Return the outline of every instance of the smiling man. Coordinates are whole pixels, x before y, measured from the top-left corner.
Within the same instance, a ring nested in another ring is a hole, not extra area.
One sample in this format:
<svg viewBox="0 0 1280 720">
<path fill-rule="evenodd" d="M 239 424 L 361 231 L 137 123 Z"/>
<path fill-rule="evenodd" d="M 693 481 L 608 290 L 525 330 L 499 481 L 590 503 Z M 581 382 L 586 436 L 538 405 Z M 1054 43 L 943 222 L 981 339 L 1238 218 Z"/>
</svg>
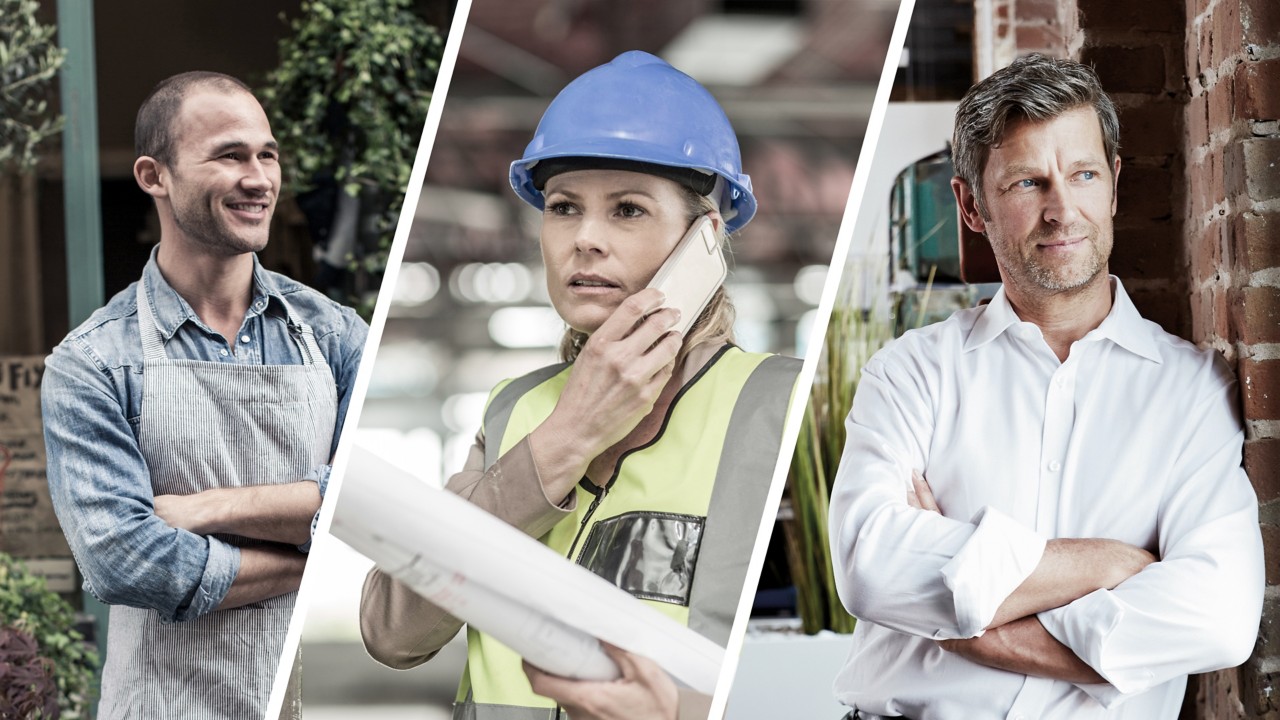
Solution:
<svg viewBox="0 0 1280 720">
<path fill-rule="evenodd" d="M 155 200 L 162 237 L 139 279 L 67 336 L 48 359 L 42 394 L 50 483 L 55 508 L 90 592 L 112 606 L 98 718 L 262 718 L 273 682 L 320 501 L 368 328 L 353 311 L 260 266 L 254 253 L 265 247 L 281 181 L 278 147 L 264 112 L 248 88 L 234 77 L 194 71 L 161 81 L 138 111 L 136 183 Z"/>
<path fill-rule="evenodd" d="M 1140 317 L 1119 279 L 1108 275 L 1120 161 L 1117 112 L 1090 69 L 1073 62 L 1030 55 L 973 87 L 956 110 L 953 187 L 964 223 L 990 240 L 1004 284 L 991 303 L 906 335 L 877 354 L 864 369 L 848 422 L 848 438 L 831 501 L 832 548 L 842 601 L 859 618 L 852 655 L 836 682 L 836 693 L 856 718 L 1173 720 L 1182 704 L 1186 675 L 1240 664 L 1253 647 L 1262 603 L 1263 567 L 1255 494 L 1240 465 L 1243 437 L 1234 376 L 1215 352 L 1199 349 Z"/>
</svg>

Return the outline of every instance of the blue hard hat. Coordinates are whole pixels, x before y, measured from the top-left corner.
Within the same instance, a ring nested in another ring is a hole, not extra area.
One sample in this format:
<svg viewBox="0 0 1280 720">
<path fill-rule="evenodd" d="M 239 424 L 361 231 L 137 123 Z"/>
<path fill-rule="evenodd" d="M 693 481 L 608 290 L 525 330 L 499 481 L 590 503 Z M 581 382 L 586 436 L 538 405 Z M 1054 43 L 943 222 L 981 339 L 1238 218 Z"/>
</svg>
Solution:
<svg viewBox="0 0 1280 720">
<path fill-rule="evenodd" d="M 748 175 L 743 173 L 737 137 L 719 104 L 703 86 L 659 58 L 643 51 L 629 51 L 577 78 L 564 88 L 549 105 L 523 157 L 510 165 L 510 183 L 518 196 L 541 211 L 545 200 L 533 172 L 539 162 L 560 158 L 599 158 L 603 167 L 618 167 L 624 163 L 691 170 L 710 179 L 723 178 L 722 214 L 729 232 L 740 230 L 754 216 L 757 205 Z"/>
</svg>

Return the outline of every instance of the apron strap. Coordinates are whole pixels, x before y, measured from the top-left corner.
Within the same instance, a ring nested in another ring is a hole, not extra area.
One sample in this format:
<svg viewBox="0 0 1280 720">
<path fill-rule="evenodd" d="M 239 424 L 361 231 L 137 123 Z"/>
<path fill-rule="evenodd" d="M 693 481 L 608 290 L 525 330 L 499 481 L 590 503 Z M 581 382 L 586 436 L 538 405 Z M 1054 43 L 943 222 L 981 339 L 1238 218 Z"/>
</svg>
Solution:
<svg viewBox="0 0 1280 720">
<path fill-rule="evenodd" d="M 158 330 L 148 297 L 144 289 L 145 277 L 136 284 L 136 296 L 139 330 L 145 363 L 151 363 L 158 360 L 164 360 L 166 356 L 163 346 L 163 341 Z"/>
<path fill-rule="evenodd" d="M 145 288 L 145 277 L 136 284 L 136 296 L 139 330 L 145 363 L 166 359 L 163 340 L 160 334 Z M 299 320 L 290 304 L 282 297 L 277 296 L 284 307 L 291 336 L 298 345 L 303 358 L 303 365 L 313 365 L 326 362 L 315 339 L 313 331 L 310 325 Z"/>
<path fill-rule="evenodd" d="M 315 339 L 313 331 L 310 325 L 299 320 L 292 307 L 283 296 L 277 296 L 284 307 L 291 334 L 298 343 L 302 353 L 305 365 L 313 365 L 326 362 Z"/>
</svg>

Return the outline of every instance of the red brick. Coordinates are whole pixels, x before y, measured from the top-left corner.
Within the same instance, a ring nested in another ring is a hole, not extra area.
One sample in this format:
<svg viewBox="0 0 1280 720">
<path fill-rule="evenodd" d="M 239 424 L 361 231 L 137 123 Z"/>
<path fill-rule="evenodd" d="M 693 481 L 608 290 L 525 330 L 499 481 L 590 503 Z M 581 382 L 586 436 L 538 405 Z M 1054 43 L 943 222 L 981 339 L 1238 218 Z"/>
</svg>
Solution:
<svg viewBox="0 0 1280 720">
<path fill-rule="evenodd" d="M 1280 198 L 1280 138 L 1268 138 L 1249 138 L 1240 142 L 1243 153 L 1244 188 L 1246 196 L 1256 202 L 1260 202 Z"/>
<path fill-rule="evenodd" d="M 1158 157 L 1171 155 L 1177 151 L 1182 139 L 1180 125 L 1181 106 L 1167 100 L 1152 100 L 1135 105 L 1118 108 L 1122 132 L 1122 157 Z"/>
<path fill-rule="evenodd" d="M 1202 92 L 1191 97 L 1188 103 L 1185 116 L 1189 142 L 1189 146 L 1193 148 L 1203 146 L 1208 143 L 1208 106 L 1206 93 Z"/>
<path fill-rule="evenodd" d="M 1261 360 L 1243 359 L 1239 365 L 1239 380 L 1243 398 L 1244 415 L 1247 420 L 1271 420 L 1280 419 L 1280 360 Z"/>
<path fill-rule="evenodd" d="M 1018 24 L 1016 28 L 1016 36 L 1015 41 L 1020 54 L 1037 51 L 1056 57 L 1063 57 L 1065 53 L 1066 43 L 1060 26 L 1054 25 L 1030 24 Z"/>
<path fill-rule="evenodd" d="M 1177 272 L 1180 249 L 1175 233 L 1170 232 L 1168 224 L 1123 223 L 1122 232 L 1118 232 L 1111 256 L 1110 265 L 1112 272 L 1122 277 L 1149 279 L 1174 278 Z"/>
<path fill-rule="evenodd" d="M 1098 74 L 1103 86 L 1109 92 L 1159 93 L 1165 89 L 1165 57 L 1163 49 L 1157 45 L 1136 48 L 1091 46 L 1083 49 L 1080 61 L 1093 66 Z"/>
<path fill-rule="evenodd" d="M 1261 526 L 1264 549 L 1266 584 L 1271 585 L 1280 584 L 1280 528 L 1272 525 L 1262 524 Z"/>
<path fill-rule="evenodd" d="M 1237 55 L 1243 48 L 1238 2 L 1219 2 L 1213 11 L 1213 37 L 1212 66 L 1216 68 L 1220 67 L 1224 61 Z"/>
<path fill-rule="evenodd" d="M 1233 229 L 1236 259 L 1244 272 L 1251 273 L 1266 269 L 1280 267 L 1280 212 L 1273 211 L 1264 213 L 1243 212 L 1233 218 Z"/>
<path fill-rule="evenodd" d="M 1188 169 L 1188 181 L 1190 217 L 1194 223 L 1202 223 L 1207 213 L 1211 212 L 1216 204 L 1225 200 L 1227 196 L 1224 186 L 1223 153 L 1222 148 L 1214 148 L 1199 161 Z"/>
<path fill-rule="evenodd" d="M 1214 67 L 1212 58 L 1213 52 L 1213 15 L 1211 11 L 1198 26 L 1196 36 L 1198 41 L 1195 48 L 1197 67 L 1196 75 L 1203 79 L 1205 74 Z"/>
<path fill-rule="evenodd" d="M 1130 293 L 1131 298 L 1142 316 L 1147 319 L 1158 324 L 1169 333 L 1186 338 L 1187 332 L 1184 326 L 1185 301 L 1182 290 L 1171 289 L 1167 291 L 1134 291 Z M 1121 278 L 1125 276 L 1117 273 Z"/>
<path fill-rule="evenodd" d="M 1230 128 L 1233 116 L 1235 82 L 1233 77 L 1227 76 L 1219 78 L 1217 82 L 1207 90 L 1208 118 L 1208 126 L 1210 134 Z"/>
<path fill-rule="evenodd" d="M 1000 20 L 1008 20 L 1010 13 L 1010 6 L 1008 2 L 1002 2 L 997 3 L 995 10 L 995 17 Z"/>
<path fill-rule="evenodd" d="M 1192 329 L 1190 339 L 1198 343 L 1211 343 L 1218 340 L 1229 341 L 1230 329 L 1228 319 L 1229 312 L 1225 288 L 1211 286 L 1199 290 L 1191 295 Z"/>
<path fill-rule="evenodd" d="M 1237 117 L 1244 119 L 1280 119 L 1280 57 L 1268 60 L 1242 63 L 1238 66 L 1234 76 L 1236 80 L 1236 107 Z"/>
<path fill-rule="evenodd" d="M 1223 268 L 1223 248 L 1225 235 L 1226 221 L 1221 218 L 1214 218 L 1206 228 L 1194 234 L 1192 242 L 1188 250 L 1191 262 L 1191 278 L 1194 284 L 1199 284 L 1216 278 Z"/>
<path fill-rule="evenodd" d="M 1059 9 L 1057 0 L 1016 0 L 1015 16 L 1019 23 L 1028 23 L 1045 22 L 1053 24 L 1057 24 L 1059 20 Z"/>
<path fill-rule="evenodd" d="M 1280 685 L 1280 673 L 1271 673 L 1266 670 L 1270 658 L 1257 657 L 1261 652 L 1256 648 L 1254 655 L 1239 668 L 1240 690 L 1240 699 L 1248 718 L 1272 718 L 1280 708 L 1280 703 L 1275 696 L 1275 688 Z M 1265 604 L 1260 632 L 1265 635 L 1274 621 L 1268 612 Z M 1233 709 L 1214 715 L 1208 715 L 1205 717 L 1220 718 L 1242 717 L 1237 710 Z"/>
<path fill-rule="evenodd" d="M 1241 21 L 1243 33 L 1243 42 L 1261 45 L 1275 44 L 1280 37 L 1280 4 L 1272 0 L 1241 0 Z"/>
<path fill-rule="evenodd" d="M 1092 29 L 1147 30 L 1165 31 L 1182 33 L 1185 25 L 1184 10 L 1180 4 L 1166 0 L 1131 0 L 1127 2 L 1118 2 L 1114 0 L 1079 0 L 1079 9 L 1084 17 L 1082 26 Z"/>
<path fill-rule="evenodd" d="M 1280 342 L 1280 289 L 1264 287 L 1250 287 L 1241 289 L 1232 303 L 1232 320 L 1238 337 L 1247 344 Z"/>
<path fill-rule="evenodd" d="M 1244 443 L 1244 467 L 1252 482 L 1261 504 L 1280 498 L 1280 439 L 1268 439 L 1249 440 Z"/>
<path fill-rule="evenodd" d="M 1133 220 L 1148 220 L 1168 218 L 1172 216 L 1172 203 L 1173 185 L 1170 171 L 1164 168 L 1130 165 L 1122 167 L 1119 177 L 1119 189 L 1118 214 L 1123 218 Z"/>
</svg>

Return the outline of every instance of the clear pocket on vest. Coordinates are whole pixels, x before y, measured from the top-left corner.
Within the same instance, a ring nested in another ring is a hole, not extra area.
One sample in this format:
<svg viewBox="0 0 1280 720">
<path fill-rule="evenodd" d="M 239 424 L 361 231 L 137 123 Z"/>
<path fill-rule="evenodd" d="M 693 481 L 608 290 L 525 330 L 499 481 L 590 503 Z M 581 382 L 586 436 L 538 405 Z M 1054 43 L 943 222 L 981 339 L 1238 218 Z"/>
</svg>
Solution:
<svg viewBox="0 0 1280 720">
<path fill-rule="evenodd" d="M 690 594 L 705 518 L 699 516 L 657 512 L 630 512 L 597 522 L 590 531 L 578 559 L 578 563 L 622 589 L 641 599 L 688 606 Z"/>
</svg>

